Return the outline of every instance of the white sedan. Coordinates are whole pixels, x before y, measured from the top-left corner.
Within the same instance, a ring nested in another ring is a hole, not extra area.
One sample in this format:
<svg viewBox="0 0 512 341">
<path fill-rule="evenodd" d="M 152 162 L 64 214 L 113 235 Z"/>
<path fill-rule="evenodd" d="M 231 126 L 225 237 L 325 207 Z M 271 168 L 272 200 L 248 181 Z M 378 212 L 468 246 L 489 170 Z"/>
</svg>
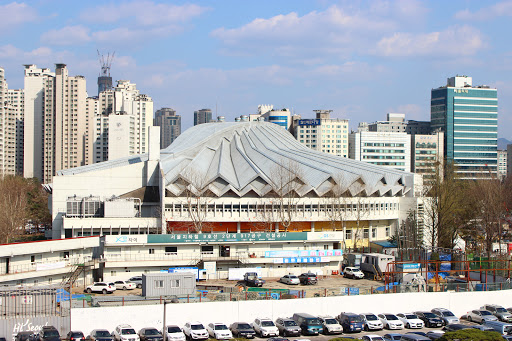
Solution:
<svg viewBox="0 0 512 341">
<path fill-rule="evenodd" d="M 385 328 L 390 329 L 402 329 L 404 328 L 404 324 L 401 320 L 400 321 L 396 315 L 388 313 L 384 313 L 386 314 L 379 314 L 378 316 Z"/>
<path fill-rule="evenodd" d="M 404 324 L 406 328 L 416 328 L 420 329 L 424 327 L 424 322 L 420 319 L 414 314 L 410 313 L 400 313 L 396 315 Z"/>
<path fill-rule="evenodd" d="M 115 288 L 118 290 L 132 290 L 136 288 L 137 286 L 137 284 L 133 282 L 120 280 L 114 282 Z"/>
<path fill-rule="evenodd" d="M 211 337 L 217 340 L 223 340 L 232 339 L 233 337 L 232 333 L 226 325 L 222 323 L 209 323 L 207 327 L 208 332 Z"/>
</svg>

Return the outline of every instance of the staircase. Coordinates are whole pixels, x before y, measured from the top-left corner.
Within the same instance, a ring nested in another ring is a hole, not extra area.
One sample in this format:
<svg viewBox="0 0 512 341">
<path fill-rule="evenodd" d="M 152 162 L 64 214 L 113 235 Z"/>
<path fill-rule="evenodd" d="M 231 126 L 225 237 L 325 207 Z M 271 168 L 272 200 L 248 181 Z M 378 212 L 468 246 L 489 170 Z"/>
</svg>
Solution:
<svg viewBox="0 0 512 341">
<path fill-rule="evenodd" d="M 94 267 L 95 262 L 93 261 L 86 261 L 88 262 L 76 264 L 75 266 L 62 281 L 61 284 L 62 287 L 67 287 L 72 288 L 74 283 L 78 278 L 85 270 L 87 268 Z"/>
</svg>

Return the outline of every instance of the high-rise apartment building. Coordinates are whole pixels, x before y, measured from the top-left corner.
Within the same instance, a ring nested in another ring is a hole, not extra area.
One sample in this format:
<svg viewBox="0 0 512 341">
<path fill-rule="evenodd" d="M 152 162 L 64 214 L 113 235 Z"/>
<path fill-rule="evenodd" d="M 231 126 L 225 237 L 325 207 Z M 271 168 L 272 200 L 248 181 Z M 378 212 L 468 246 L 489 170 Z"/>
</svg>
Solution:
<svg viewBox="0 0 512 341">
<path fill-rule="evenodd" d="M 448 77 L 447 85 L 431 90 L 431 126 L 433 130 L 440 129 L 444 132 L 444 140 L 445 156 L 448 161 L 453 161 L 457 167 L 456 172 L 464 179 L 488 178 L 497 175 L 497 123 L 498 107 L 497 90 L 484 85 L 480 86 L 472 86 L 472 77 L 464 76 Z"/>
<path fill-rule="evenodd" d="M 181 116 L 176 114 L 175 110 L 171 108 L 161 108 L 155 112 L 154 126 L 160 126 L 160 148 L 163 149 L 170 145 L 181 133 Z"/>
<path fill-rule="evenodd" d="M 503 180 L 507 175 L 507 168 L 508 162 L 507 164 L 508 159 L 507 154 L 507 150 L 499 150 L 497 151 L 498 159 L 498 171 L 497 175 L 498 179 Z"/>
<path fill-rule="evenodd" d="M 15 120 L 15 164 L 15 173 L 19 175 L 23 175 L 24 149 L 24 89 L 8 89 L 8 101 L 10 109 L 13 113 L 13 116 Z"/>
<path fill-rule="evenodd" d="M 330 117 L 331 110 L 315 110 L 316 114 L 316 119 L 298 119 L 294 120 L 293 133 L 297 140 L 308 147 L 315 150 L 344 157 L 348 157 L 348 120 L 331 118 Z"/>
<path fill-rule="evenodd" d="M 194 126 L 199 124 L 208 123 L 212 122 L 212 113 L 211 109 L 200 109 L 202 110 L 194 111 Z"/>
<path fill-rule="evenodd" d="M 11 175 L 15 174 L 15 140 L 16 122 L 14 113 L 9 104 L 8 99 L 8 86 L 5 77 L 5 70 L 0 67 L 0 177 L 6 175 Z"/>
<path fill-rule="evenodd" d="M 362 131 L 349 133 L 349 157 L 356 160 L 368 162 L 368 163 L 409 172 L 411 171 L 411 140 L 410 136 L 404 132 L 381 132 Z"/>
</svg>

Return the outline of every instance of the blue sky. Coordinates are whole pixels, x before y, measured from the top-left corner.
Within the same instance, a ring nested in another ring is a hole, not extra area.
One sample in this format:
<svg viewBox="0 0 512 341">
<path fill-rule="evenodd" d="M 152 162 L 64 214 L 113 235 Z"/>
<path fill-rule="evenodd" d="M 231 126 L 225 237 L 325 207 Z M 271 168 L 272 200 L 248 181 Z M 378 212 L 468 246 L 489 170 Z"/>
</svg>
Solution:
<svg viewBox="0 0 512 341">
<path fill-rule="evenodd" d="M 4 67 L 10 89 L 23 87 L 23 64 L 34 63 L 41 67 L 54 68 L 54 63 L 67 63 L 71 75 L 87 76 L 89 95 L 97 93 L 96 78 L 100 69 L 96 50 L 103 52 L 116 51 L 111 73 L 114 79 L 130 79 L 140 90 L 153 98 L 155 108 L 172 107 L 182 116 L 184 129 L 193 125 L 193 110 L 210 108 L 230 120 L 242 114 L 255 113 L 258 104 L 273 104 L 276 108 L 287 107 L 307 118 L 313 116 L 313 109 L 333 109 L 335 117 L 348 118 L 353 128 L 361 121 L 384 120 L 387 112 L 404 112 L 409 119 L 429 120 L 430 89 L 445 84 L 446 78 L 458 74 L 471 75 L 475 84 L 485 84 L 498 88 L 499 104 L 499 136 L 512 139 L 512 41 L 509 36 L 512 31 L 512 1 L 356 1 L 198 1 L 194 2 L 170 1 L 65 1 L 37 0 L 24 2 L 0 1 L 0 66 Z"/>
</svg>

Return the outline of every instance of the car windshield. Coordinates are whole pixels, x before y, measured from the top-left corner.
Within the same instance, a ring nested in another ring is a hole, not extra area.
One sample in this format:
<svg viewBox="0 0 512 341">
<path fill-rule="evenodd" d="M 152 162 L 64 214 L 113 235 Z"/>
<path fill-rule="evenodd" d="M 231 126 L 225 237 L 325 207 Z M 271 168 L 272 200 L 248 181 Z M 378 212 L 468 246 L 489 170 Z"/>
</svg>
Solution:
<svg viewBox="0 0 512 341">
<path fill-rule="evenodd" d="M 251 329 L 250 325 L 245 323 L 240 323 L 242 324 L 238 324 L 238 329 Z"/>
<path fill-rule="evenodd" d="M 496 308 L 496 311 L 499 313 L 507 313 L 507 310 L 501 307 L 500 308 Z"/>
<path fill-rule="evenodd" d="M 111 335 L 108 331 L 104 330 L 100 330 L 96 332 L 96 336 L 99 337 L 110 337 Z"/>
<path fill-rule="evenodd" d="M 307 274 L 308 277 L 316 278 L 316 274 L 315 274 L 309 273 L 311 274 Z"/>
<path fill-rule="evenodd" d="M 49 331 L 45 331 L 43 335 L 45 336 L 43 337 L 59 337 L 59 334 L 57 330 L 47 330 Z"/>
<path fill-rule="evenodd" d="M 372 314 L 370 315 L 365 315 L 366 320 L 369 321 L 374 321 L 378 320 L 377 316 L 376 316 Z"/>
<path fill-rule="evenodd" d="M 379 336 L 378 336 L 371 337 L 371 340 L 374 341 L 383 341 L 385 340 L 381 337 Z"/>
<path fill-rule="evenodd" d="M 505 326 L 504 329 L 504 333 L 506 333 L 508 335 L 512 334 L 512 326 Z"/>
<path fill-rule="evenodd" d="M 383 316 L 385 316 L 387 320 L 398 320 L 398 318 L 394 315 L 390 314 L 386 314 Z"/>
<path fill-rule="evenodd" d="M 337 324 L 337 321 L 333 318 L 329 318 L 324 320 L 326 324 Z"/>
<path fill-rule="evenodd" d="M 434 314 L 429 312 L 425 312 L 423 315 L 427 318 L 432 319 L 432 318 L 436 318 L 437 316 Z"/>
<path fill-rule="evenodd" d="M 136 334 L 135 330 L 134 329 L 130 329 L 128 328 L 126 329 L 122 329 L 121 334 L 126 335 L 132 335 Z"/>
<path fill-rule="evenodd" d="M 263 321 L 262 320 L 261 325 L 265 327 L 269 327 L 274 326 L 274 323 L 271 321 Z"/>
<path fill-rule="evenodd" d="M 159 335 L 159 333 L 157 329 L 146 329 L 145 331 L 145 335 Z"/>
<path fill-rule="evenodd" d="M 297 326 L 297 323 L 295 321 L 291 320 L 289 321 L 284 321 L 284 326 Z"/>
<path fill-rule="evenodd" d="M 74 337 L 84 337 L 83 333 L 81 332 L 74 332 L 76 333 L 72 333 L 71 336 Z"/>
<path fill-rule="evenodd" d="M 181 329 L 179 327 L 175 326 L 173 327 L 168 327 L 167 329 L 168 333 L 177 333 L 181 332 Z"/>
<path fill-rule="evenodd" d="M 321 325 L 321 324 L 320 320 L 316 318 L 311 318 L 313 319 L 309 319 L 307 320 L 309 325 Z"/>
<path fill-rule="evenodd" d="M 449 317 L 456 316 L 451 312 L 447 311 L 442 313 L 444 317 Z"/>
<path fill-rule="evenodd" d="M 204 326 L 201 324 L 193 324 L 192 326 L 191 324 L 191 329 L 194 330 L 199 330 L 204 329 Z"/>
<path fill-rule="evenodd" d="M 289 278 L 292 279 L 298 279 L 298 277 L 294 275 L 290 275 Z"/>
<path fill-rule="evenodd" d="M 404 316 L 408 319 L 417 319 L 417 316 L 413 314 L 408 314 Z"/>
<path fill-rule="evenodd" d="M 220 324 L 219 325 L 215 325 L 215 328 L 213 329 L 218 330 L 226 330 L 228 329 L 227 326 Z"/>
<path fill-rule="evenodd" d="M 490 316 L 494 315 L 490 312 L 485 310 L 481 311 L 480 312 L 482 316 Z"/>
<path fill-rule="evenodd" d="M 362 318 L 359 316 L 350 316 L 349 319 L 350 323 L 357 323 L 362 322 Z"/>
<path fill-rule="evenodd" d="M 392 340 L 398 341 L 401 340 L 401 335 L 393 335 L 392 338 Z"/>
</svg>

